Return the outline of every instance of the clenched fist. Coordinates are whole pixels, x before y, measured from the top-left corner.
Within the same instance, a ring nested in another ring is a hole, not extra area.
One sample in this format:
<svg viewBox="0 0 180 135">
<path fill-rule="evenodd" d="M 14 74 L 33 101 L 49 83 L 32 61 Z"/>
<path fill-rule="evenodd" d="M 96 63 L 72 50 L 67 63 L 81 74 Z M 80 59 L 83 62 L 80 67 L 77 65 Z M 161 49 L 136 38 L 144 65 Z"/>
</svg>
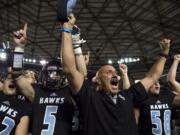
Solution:
<svg viewBox="0 0 180 135">
<path fill-rule="evenodd" d="M 180 61 L 180 54 L 176 54 L 174 57 L 174 60 Z"/>
<path fill-rule="evenodd" d="M 162 40 L 159 42 L 160 48 L 161 46 L 161 50 L 162 52 L 160 53 L 167 55 L 168 55 L 170 48 L 170 42 L 171 40 L 166 38 Z"/>
<path fill-rule="evenodd" d="M 127 65 L 123 64 L 119 64 L 119 68 L 122 74 L 126 74 L 128 72 L 128 68 Z"/>
</svg>

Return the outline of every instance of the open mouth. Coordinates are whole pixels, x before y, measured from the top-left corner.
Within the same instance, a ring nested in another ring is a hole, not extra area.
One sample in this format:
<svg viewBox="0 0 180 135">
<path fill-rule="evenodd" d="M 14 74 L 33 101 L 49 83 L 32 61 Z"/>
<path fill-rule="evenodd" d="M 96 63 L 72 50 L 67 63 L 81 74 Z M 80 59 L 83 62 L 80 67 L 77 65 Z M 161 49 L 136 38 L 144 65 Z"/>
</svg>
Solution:
<svg viewBox="0 0 180 135">
<path fill-rule="evenodd" d="M 13 88 L 11 89 L 15 88 L 15 85 L 14 84 L 10 84 L 9 87 L 9 88 Z"/>
<path fill-rule="evenodd" d="M 16 87 L 14 82 L 12 81 L 11 81 L 8 86 L 10 87 L 8 88 L 12 88 L 12 89 Z"/>
<path fill-rule="evenodd" d="M 116 86 L 118 86 L 119 81 L 117 76 L 113 76 L 111 79 L 111 83 L 110 81 L 111 85 Z"/>
</svg>

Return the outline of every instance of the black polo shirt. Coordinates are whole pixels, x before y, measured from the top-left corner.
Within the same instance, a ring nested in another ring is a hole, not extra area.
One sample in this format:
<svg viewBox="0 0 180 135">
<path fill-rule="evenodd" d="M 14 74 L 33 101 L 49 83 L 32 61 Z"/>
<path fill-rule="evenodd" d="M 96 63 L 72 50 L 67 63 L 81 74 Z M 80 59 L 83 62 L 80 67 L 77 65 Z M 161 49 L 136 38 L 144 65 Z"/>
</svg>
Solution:
<svg viewBox="0 0 180 135">
<path fill-rule="evenodd" d="M 86 135 L 138 135 L 138 132 L 134 116 L 133 107 L 135 104 L 137 105 L 141 102 L 146 99 L 147 95 L 144 87 L 143 86 L 140 82 L 131 86 L 129 90 L 125 90 L 121 91 L 117 94 L 118 100 L 117 104 L 114 103 L 107 94 L 103 91 L 97 91 L 93 88 L 86 82 L 85 81 L 80 91 L 75 97 L 78 106 L 80 111 L 80 114 L 83 120 L 84 125 L 83 134 Z"/>
</svg>

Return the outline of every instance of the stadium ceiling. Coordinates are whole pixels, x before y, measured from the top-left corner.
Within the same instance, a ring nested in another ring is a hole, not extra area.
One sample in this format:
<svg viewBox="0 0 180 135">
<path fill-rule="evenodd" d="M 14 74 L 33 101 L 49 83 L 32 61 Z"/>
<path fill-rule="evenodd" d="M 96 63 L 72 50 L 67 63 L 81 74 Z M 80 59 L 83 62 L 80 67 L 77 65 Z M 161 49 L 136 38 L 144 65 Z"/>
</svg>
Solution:
<svg viewBox="0 0 180 135">
<path fill-rule="evenodd" d="M 140 58 L 140 62 L 128 63 L 130 77 L 134 79 L 138 79 L 143 77 L 145 72 L 150 68 L 158 55 L 160 51 L 160 47 L 158 45 L 159 40 L 163 37 L 169 37 L 172 41 L 172 46 L 169 58 L 167 62 L 164 74 L 166 74 L 172 62 L 173 56 L 176 53 L 180 53 L 180 0 L 78 0 L 76 8 L 74 12 L 77 19 L 77 24 L 81 29 L 82 37 L 88 42 L 82 45 L 83 52 L 91 51 L 90 63 L 88 67 L 89 70 L 95 70 L 102 64 L 107 63 L 109 59 L 114 63 L 123 58 Z M 60 38 L 60 25 L 56 19 L 56 10 L 57 0 L 1 0 L 0 5 L 0 41 L 10 41 L 10 44 L 13 45 L 12 32 L 22 27 L 25 22 L 28 22 L 29 26 L 28 31 L 28 43 L 25 52 L 25 57 L 39 59 L 49 59 L 56 56 L 59 56 L 61 39 Z"/>
</svg>

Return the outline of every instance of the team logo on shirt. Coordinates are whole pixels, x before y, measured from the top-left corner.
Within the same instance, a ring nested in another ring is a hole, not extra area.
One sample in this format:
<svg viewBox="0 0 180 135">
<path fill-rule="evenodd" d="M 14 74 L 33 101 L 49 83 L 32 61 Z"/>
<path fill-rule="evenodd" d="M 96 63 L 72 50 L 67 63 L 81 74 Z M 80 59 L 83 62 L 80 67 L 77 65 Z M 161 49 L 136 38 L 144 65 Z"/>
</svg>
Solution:
<svg viewBox="0 0 180 135">
<path fill-rule="evenodd" d="M 22 95 L 18 95 L 18 99 L 22 100 L 23 101 L 27 100 L 24 98 L 26 97 Z"/>
<path fill-rule="evenodd" d="M 7 101 L 2 102 L 7 105 L 10 105 L 10 103 L 11 102 Z"/>
<path fill-rule="evenodd" d="M 150 109 L 153 110 L 166 109 L 170 108 L 169 107 L 169 105 L 167 104 L 156 104 L 154 105 L 150 105 Z"/>
<path fill-rule="evenodd" d="M 11 108 L 5 105 L 0 105 L 0 112 L 3 112 L 12 117 L 17 117 L 15 116 L 19 113 L 18 112 Z"/>
<path fill-rule="evenodd" d="M 39 104 L 63 104 L 65 99 L 64 97 L 40 97 L 39 102 Z"/>
<path fill-rule="evenodd" d="M 161 101 L 159 100 L 157 100 L 156 104 L 161 104 Z"/>
<path fill-rule="evenodd" d="M 58 95 L 54 92 L 49 96 L 56 96 Z"/>
</svg>

